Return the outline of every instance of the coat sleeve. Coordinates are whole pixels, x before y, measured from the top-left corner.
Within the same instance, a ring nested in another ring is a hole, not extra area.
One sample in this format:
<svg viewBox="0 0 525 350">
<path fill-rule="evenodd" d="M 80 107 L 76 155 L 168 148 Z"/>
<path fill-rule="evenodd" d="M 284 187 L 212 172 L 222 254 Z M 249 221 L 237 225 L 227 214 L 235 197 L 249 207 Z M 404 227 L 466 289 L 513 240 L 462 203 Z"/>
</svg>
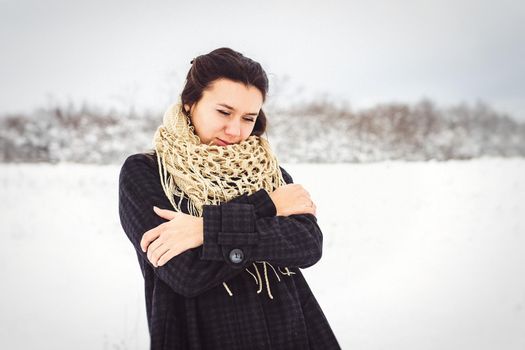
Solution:
<svg viewBox="0 0 525 350">
<path fill-rule="evenodd" d="M 311 214 L 298 214 L 287 216 L 272 216 L 256 217 L 254 205 L 247 203 L 228 202 L 219 206 L 215 205 L 203 205 L 204 231 L 203 258 L 211 260 L 224 261 L 234 267 L 241 268 L 254 261 L 265 261 L 281 266 L 305 268 L 313 265 L 321 259 L 323 237 L 315 216 Z M 287 183 L 293 183 L 292 177 L 282 168 L 280 168 Z"/>
<path fill-rule="evenodd" d="M 242 270 L 225 262 L 221 259 L 207 259 L 203 257 L 203 245 L 188 250 L 174 257 L 162 266 L 156 267 L 150 262 L 147 256 L 147 252 L 143 252 L 140 246 L 140 242 L 145 232 L 167 221 L 156 214 L 153 210 L 154 205 L 160 208 L 175 210 L 164 193 L 154 164 L 146 157 L 141 154 L 128 156 L 121 168 L 119 176 L 119 215 L 122 228 L 133 245 L 140 259 L 141 267 L 148 265 L 162 281 L 169 285 L 174 292 L 189 297 L 195 296 L 239 274 Z M 276 209 L 267 193 L 262 189 L 251 195 L 244 194 L 226 203 L 249 205 L 252 215 L 260 217 L 275 215 Z M 208 253 L 211 254 L 213 248 L 208 247 Z M 221 250 L 216 248 L 216 254 L 220 254 Z M 182 206 L 188 203 L 183 201 Z"/>
</svg>

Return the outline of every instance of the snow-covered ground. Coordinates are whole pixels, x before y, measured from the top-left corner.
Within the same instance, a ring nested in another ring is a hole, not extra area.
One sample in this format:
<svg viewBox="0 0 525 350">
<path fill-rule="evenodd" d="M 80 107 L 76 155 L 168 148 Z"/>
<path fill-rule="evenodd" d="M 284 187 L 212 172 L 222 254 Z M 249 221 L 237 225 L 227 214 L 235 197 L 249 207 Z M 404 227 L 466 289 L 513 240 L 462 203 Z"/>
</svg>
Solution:
<svg viewBox="0 0 525 350">
<path fill-rule="evenodd" d="M 283 164 L 297 182 L 306 186 L 317 205 L 318 222 L 324 233 L 324 255 L 319 263 L 303 271 L 344 349 L 374 350 L 379 349 L 448 349 L 525 349 L 525 159 L 478 159 L 469 161 L 431 162 L 385 162 L 370 164 Z M 64 164 L 54 166 L 44 164 L 4 165 L 0 166 L 0 210 L 2 249 L 0 256 L 0 349 L 148 349 L 148 339 L 142 278 L 133 248 L 121 228 L 118 216 L 118 174 L 121 167 Z"/>
</svg>

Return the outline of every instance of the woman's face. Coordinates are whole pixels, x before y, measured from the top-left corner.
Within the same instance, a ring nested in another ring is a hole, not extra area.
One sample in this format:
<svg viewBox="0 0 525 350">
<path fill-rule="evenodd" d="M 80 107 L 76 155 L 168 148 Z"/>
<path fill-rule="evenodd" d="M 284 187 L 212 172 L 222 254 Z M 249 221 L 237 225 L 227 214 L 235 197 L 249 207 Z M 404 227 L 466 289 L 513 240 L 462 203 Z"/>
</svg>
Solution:
<svg viewBox="0 0 525 350">
<path fill-rule="evenodd" d="M 203 144 L 211 144 L 224 146 L 226 142 L 229 144 L 238 143 L 247 139 L 250 135 L 254 128 L 257 116 L 263 104 L 263 97 L 260 91 L 256 87 L 252 86 L 246 87 L 244 84 L 223 78 L 220 78 L 211 83 L 207 89 L 203 91 L 202 98 L 191 106 L 191 121 L 195 129 L 195 132 Z M 187 112 L 190 108 L 189 105 L 185 104 L 184 107 Z"/>
</svg>

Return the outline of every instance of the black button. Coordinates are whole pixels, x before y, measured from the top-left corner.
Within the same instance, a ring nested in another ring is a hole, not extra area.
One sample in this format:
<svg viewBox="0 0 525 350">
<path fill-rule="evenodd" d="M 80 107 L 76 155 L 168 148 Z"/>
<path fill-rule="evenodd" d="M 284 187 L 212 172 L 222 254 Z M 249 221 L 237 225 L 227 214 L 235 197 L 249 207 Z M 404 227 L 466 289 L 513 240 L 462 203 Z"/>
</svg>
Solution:
<svg viewBox="0 0 525 350">
<path fill-rule="evenodd" d="M 230 260 L 234 263 L 237 264 L 242 262 L 244 257 L 243 251 L 240 249 L 236 248 L 232 250 L 231 249 L 229 256 Z"/>
</svg>

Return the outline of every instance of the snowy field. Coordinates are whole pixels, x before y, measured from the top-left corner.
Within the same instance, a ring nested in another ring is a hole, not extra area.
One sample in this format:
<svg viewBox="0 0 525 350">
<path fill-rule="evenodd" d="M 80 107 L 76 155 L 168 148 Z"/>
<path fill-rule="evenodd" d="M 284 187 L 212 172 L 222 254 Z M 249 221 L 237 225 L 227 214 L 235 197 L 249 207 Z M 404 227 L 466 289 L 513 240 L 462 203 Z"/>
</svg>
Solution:
<svg viewBox="0 0 525 350">
<path fill-rule="evenodd" d="M 324 234 L 323 258 L 315 265 L 303 271 L 344 349 L 365 350 L 393 349 L 412 350 L 525 349 L 525 159 L 480 159 L 472 161 L 428 162 L 385 162 L 370 164 L 310 165 L 284 164 L 296 183 L 304 184 L 317 205 L 319 224 Z M 147 349 L 149 344 L 142 278 L 134 250 L 121 228 L 118 216 L 118 166 L 52 165 L 5 165 L 0 165 L 1 236 L 3 249 L 0 255 L 0 349 Z"/>
</svg>

